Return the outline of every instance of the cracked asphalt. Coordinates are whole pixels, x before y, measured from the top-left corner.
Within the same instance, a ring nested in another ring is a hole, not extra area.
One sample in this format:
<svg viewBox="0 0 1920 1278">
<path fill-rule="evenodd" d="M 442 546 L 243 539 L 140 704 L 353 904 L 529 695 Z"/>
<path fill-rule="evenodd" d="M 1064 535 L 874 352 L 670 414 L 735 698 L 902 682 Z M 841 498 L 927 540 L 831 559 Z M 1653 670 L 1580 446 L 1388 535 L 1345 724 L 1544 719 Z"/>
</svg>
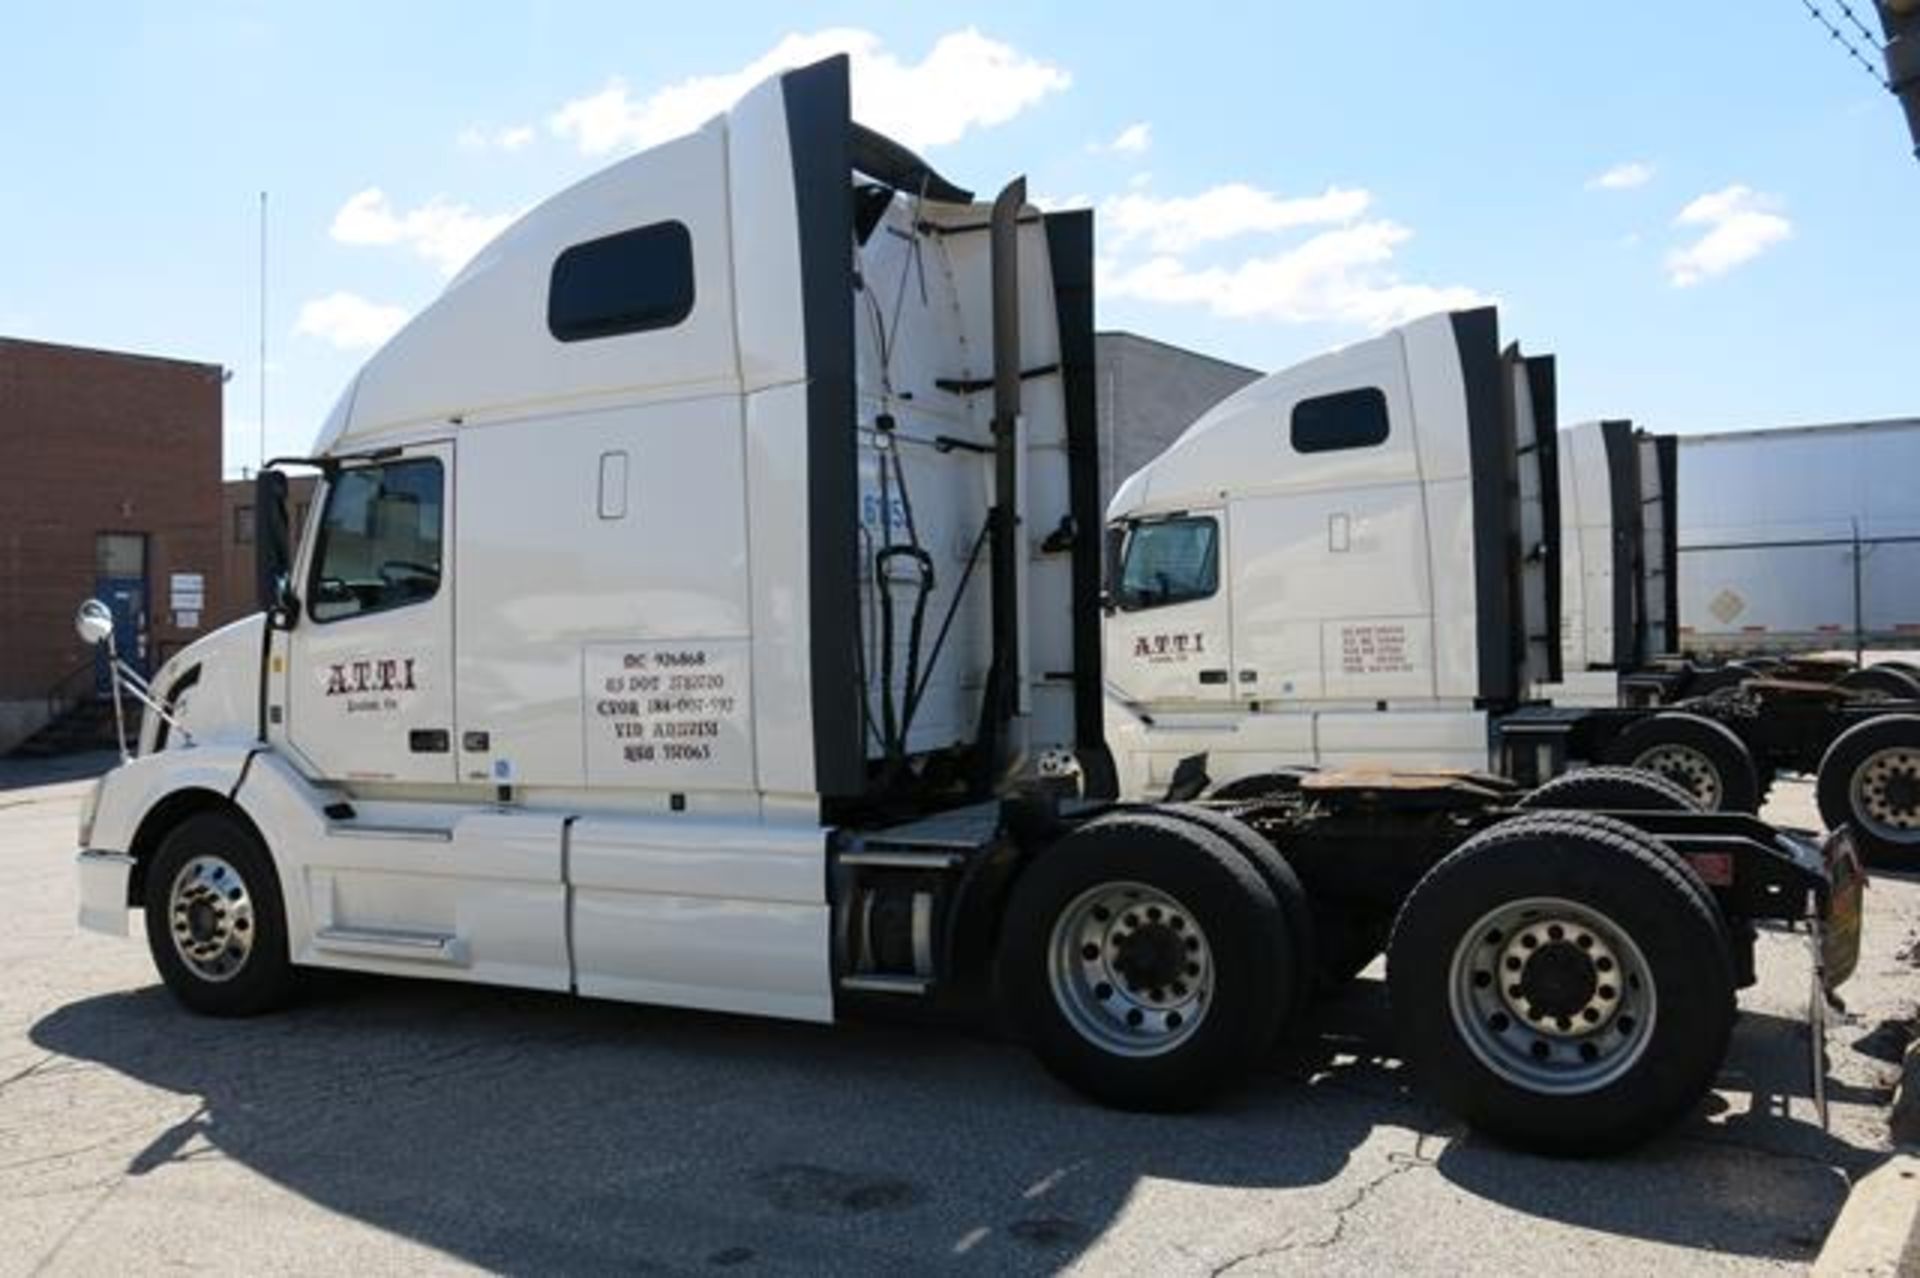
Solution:
<svg viewBox="0 0 1920 1278">
<path fill-rule="evenodd" d="M 1149 1272 L 1157 1274 L 1756 1271 L 1807 1268 L 1855 1179 L 1887 1157 L 1883 1115 L 1902 1037 L 1881 1025 L 1912 1014 L 1920 881 L 1879 879 L 1869 892 L 1864 960 L 1828 1038 L 1835 1069 L 1833 1130 L 1815 1124 L 1799 1018 L 1807 992 L 1803 936 L 1767 935 L 1718 1091 L 1674 1133 L 1623 1159 L 1577 1164 L 1516 1155 L 1470 1136 L 1423 1098 L 1393 1054 L 1378 969 L 1324 1009 L 1306 1036 L 1263 1064 L 1252 1086 L 1212 1112 L 1176 1117 L 1120 1115 L 1089 1106 L 1052 1083 L 1020 1049 L 977 1034 L 884 1024 L 822 1029 L 427 983 L 330 977 L 291 1012 L 238 1024 L 190 1018 L 159 990 L 142 946 L 76 932 L 71 861 L 74 825 L 84 783 L 0 771 L 0 1275 L 189 1269 L 219 1273 L 516 1272 Z M 1807 785 L 1777 786 L 1774 820 L 1811 822 Z"/>
</svg>

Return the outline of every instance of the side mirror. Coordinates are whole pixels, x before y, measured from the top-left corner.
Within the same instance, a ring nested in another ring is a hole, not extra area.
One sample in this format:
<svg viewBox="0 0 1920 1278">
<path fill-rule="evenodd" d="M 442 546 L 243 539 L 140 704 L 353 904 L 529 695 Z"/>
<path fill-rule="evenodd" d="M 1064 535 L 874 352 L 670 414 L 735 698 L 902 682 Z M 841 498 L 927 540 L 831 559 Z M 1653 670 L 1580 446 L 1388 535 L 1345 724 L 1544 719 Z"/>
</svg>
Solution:
<svg viewBox="0 0 1920 1278">
<path fill-rule="evenodd" d="M 288 481 L 284 473 L 273 469 L 264 469 L 255 479 L 255 560 L 257 601 L 262 610 L 275 614 L 283 611 L 287 602 L 291 557 L 287 504 Z"/>
<path fill-rule="evenodd" d="M 97 646 L 111 638 L 114 631 L 114 619 L 109 608 L 98 599 L 88 599 L 79 608 L 75 617 L 75 629 L 81 641 L 91 647 Z"/>
</svg>

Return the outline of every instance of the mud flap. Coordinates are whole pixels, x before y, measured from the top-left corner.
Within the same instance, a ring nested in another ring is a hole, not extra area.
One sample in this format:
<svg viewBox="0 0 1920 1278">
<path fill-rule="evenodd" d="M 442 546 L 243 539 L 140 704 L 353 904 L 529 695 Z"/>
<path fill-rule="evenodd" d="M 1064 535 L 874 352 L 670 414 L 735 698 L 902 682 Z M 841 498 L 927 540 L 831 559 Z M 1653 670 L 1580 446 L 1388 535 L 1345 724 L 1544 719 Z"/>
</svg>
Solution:
<svg viewBox="0 0 1920 1278">
<path fill-rule="evenodd" d="M 1848 830 L 1843 828 L 1828 839 L 1821 851 L 1827 868 L 1828 884 L 1816 903 L 1819 909 L 1809 920 L 1811 971 L 1808 1018 L 1810 1066 L 1813 1098 L 1822 1130 L 1829 1131 L 1829 1110 L 1826 1085 L 1829 1061 L 1826 1049 L 1827 1010 L 1845 1011 L 1836 989 L 1852 975 L 1858 960 L 1864 900 L 1865 874 Z"/>
</svg>

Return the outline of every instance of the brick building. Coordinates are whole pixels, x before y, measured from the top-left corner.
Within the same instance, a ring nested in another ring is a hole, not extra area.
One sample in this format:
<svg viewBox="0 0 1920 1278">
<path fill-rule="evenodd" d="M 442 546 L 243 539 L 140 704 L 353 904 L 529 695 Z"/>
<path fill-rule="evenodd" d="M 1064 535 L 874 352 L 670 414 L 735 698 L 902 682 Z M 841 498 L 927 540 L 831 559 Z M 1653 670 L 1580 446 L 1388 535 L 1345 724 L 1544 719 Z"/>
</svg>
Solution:
<svg viewBox="0 0 1920 1278">
<path fill-rule="evenodd" d="M 54 709 L 91 699 L 95 685 L 89 651 L 75 636 L 71 620 L 78 603 L 90 596 L 103 597 L 115 611 L 123 654 L 147 670 L 204 632 L 211 617 L 230 607 L 221 596 L 222 369 L 219 365 L 0 338 L 0 753 L 39 729 Z"/>
</svg>

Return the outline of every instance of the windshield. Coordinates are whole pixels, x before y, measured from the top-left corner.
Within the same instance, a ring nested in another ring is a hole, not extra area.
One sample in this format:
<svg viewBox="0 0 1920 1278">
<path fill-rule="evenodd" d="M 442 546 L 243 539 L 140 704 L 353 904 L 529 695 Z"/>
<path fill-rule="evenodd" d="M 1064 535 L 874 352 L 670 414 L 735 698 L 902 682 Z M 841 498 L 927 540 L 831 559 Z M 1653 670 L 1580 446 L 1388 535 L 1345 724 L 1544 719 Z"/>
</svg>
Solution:
<svg viewBox="0 0 1920 1278">
<path fill-rule="evenodd" d="M 1136 610 L 1209 597 L 1216 592 L 1218 573 L 1218 528 L 1212 517 L 1180 517 L 1135 525 L 1127 539 L 1114 603 L 1123 610 Z"/>
</svg>

